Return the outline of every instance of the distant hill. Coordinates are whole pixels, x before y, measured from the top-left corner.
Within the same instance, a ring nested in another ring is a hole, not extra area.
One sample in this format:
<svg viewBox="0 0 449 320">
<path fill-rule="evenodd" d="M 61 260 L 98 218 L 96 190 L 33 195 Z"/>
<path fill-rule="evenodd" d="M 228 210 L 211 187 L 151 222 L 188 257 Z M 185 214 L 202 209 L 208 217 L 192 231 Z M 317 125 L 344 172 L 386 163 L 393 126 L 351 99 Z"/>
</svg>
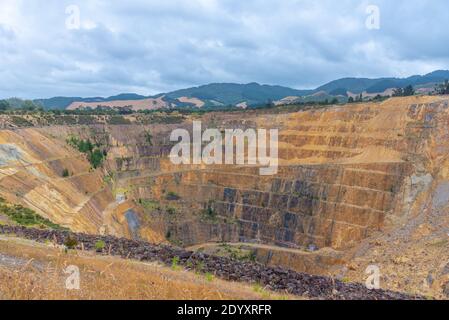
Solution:
<svg viewBox="0 0 449 320">
<path fill-rule="evenodd" d="M 184 97 L 188 97 L 197 98 L 207 102 L 206 104 L 212 105 L 216 104 L 221 105 L 236 105 L 240 103 L 245 102 L 249 105 L 265 103 L 269 101 L 279 100 L 288 96 L 302 96 L 312 93 L 312 90 L 298 90 L 286 87 L 279 86 L 261 85 L 257 83 L 242 84 L 226 83 L 215 83 L 197 87 L 179 90 L 167 94 L 166 96 L 173 99 Z"/>
<path fill-rule="evenodd" d="M 406 78 L 378 78 L 374 79 L 364 78 L 344 78 L 332 81 L 313 90 L 301 90 L 275 85 L 261 85 L 257 83 L 240 84 L 232 83 L 215 83 L 163 93 L 153 96 L 144 96 L 133 93 L 124 93 L 106 98 L 100 97 L 83 98 L 79 97 L 56 97 L 48 99 L 38 99 L 33 101 L 47 109 L 64 109 L 75 106 L 80 107 L 86 106 L 93 107 L 98 105 L 121 108 L 126 100 L 127 105 L 137 110 L 148 109 L 154 109 L 156 105 L 162 108 L 185 107 L 208 108 L 230 106 L 251 106 L 265 104 L 269 102 L 282 103 L 292 103 L 300 101 L 304 102 L 317 101 L 336 98 L 341 101 L 350 95 L 361 94 L 368 96 L 390 92 L 395 88 L 400 88 L 410 85 L 430 90 L 437 84 L 449 79 L 449 70 L 439 70 L 422 76 L 417 75 Z M 157 105 L 153 100 L 158 100 Z"/>
<path fill-rule="evenodd" d="M 127 100 L 137 100 L 144 99 L 147 97 L 132 93 L 124 93 L 115 96 L 107 97 L 109 98 L 97 97 L 86 98 L 78 97 L 55 97 L 47 99 L 37 99 L 33 101 L 40 105 L 44 106 L 45 109 L 65 109 L 73 103 L 76 102 L 83 102 L 87 103 L 102 102 L 116 101 Z"/>
<path fill-rule="evenodd" d="M 387 89 L 403 87 L 410 85 L 414 86 L 419 85 L 440 83 L 449 78 L 449 70 L 438 70 L 423 76 L 417 75 L 406 78 L 379 78 L 375 79 L 361 78 L 344 78 L 330 82 L 316 89 L 318 91 L 323 91 L 330 93 L 334 90 L 340 90 L 345 89 L 350 92 L 359 94 L 364 92 L 371 93 L 381 93 L 387 90 Z"/>
</svg>

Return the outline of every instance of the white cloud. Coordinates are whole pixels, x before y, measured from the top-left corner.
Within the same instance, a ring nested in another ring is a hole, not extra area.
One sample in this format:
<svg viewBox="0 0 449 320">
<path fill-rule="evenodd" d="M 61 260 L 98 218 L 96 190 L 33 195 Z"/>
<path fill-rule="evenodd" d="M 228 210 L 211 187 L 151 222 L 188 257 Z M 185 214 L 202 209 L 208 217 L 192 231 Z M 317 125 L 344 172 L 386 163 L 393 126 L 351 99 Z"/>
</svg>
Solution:
<svg viewBox="0 0 449 320">
<path fill-rule="evenodd" d="M 292 0 L 274 1 L 252 0 L 175 0 L 171 1 L 149 0 L 108 1 L 28 0 L 0 0 L 0 96 L 45 97 L 59 95 L 104 96 L 130 91 L 145 94 L 152 94 L 212 82 L 254 82 L 286 85 L 298 88 L 310 88 L 342 76 L 403 76 L 449 68 L 449 35 L 443 26 L 449 21 L 449 3 L 445 0 L 372 0 Z M 365 28 L 366 5 L 377 4 L 380 9 L 380 30 L 369 30 Z M 77 31 L 65 28 L 66 7 L 73 4 L 79 6 L 81 26 Z"/>
</svg>

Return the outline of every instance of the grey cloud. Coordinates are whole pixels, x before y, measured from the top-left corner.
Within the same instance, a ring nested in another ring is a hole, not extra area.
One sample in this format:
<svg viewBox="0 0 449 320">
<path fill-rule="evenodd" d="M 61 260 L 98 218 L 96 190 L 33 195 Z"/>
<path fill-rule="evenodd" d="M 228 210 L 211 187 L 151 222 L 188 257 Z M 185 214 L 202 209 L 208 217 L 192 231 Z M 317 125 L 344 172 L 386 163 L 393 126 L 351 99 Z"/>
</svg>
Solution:
<svg viewBox="0 0 449 320">
<path fill-rule="evenodd" d="M 274 1 L 252 0 L 186 0 L 162 1 L 158 0 L 108 1 L 76 1 L 2 0 L 0 5 L 0 96 L 45 97 L 59 95 L 104 96 L 131 91 L 143 94 L 152 94 L 213 82 L 254 82 L 284 85 L 299 88 L 312 88 L 339 77 L 350 76 L 376 77 L 381 76 L 400 76 L 429 72 L 434 68 L 449 69 L 449 35 L 444 27 L 449 19 L 449 3 L 445 0 L 375 0 L 371 1 L 357 0 L 296 0 Z M 65 26 L 65 7 L 73 2 L 79 6 L 81 14 L 81 29 L 69 31 Z M 379 6 L 381 15 L 381 30 L 365 29 L 366 6 L 373 3 Z"/>
</svg>

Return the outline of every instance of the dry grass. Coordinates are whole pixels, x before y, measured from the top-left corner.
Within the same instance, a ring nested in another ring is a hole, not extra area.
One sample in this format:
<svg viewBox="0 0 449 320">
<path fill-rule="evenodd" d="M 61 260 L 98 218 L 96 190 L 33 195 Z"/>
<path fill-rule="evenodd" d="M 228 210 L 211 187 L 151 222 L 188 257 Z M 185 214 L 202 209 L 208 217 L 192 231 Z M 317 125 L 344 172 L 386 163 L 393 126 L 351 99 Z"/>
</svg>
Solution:
<svg viewBox="0 0 449 320">
<path fill-rule="evenodd" d="M 0 253 L 5 257 L 14 257 L 19 262 L 17 266 L 6 265 L 0 258 L 0 299 L 24 299 L 28 300 L 45 299 L 100 299 L 165 300 L 179 299 L 186 300 L 195 299 L 199 300 L 208 299 L 284 299 L 289 297 L 275 294 L 249 286 L 213 279 L 182 270 L 174 270 L 155 264 L 144 263 L 112 257 L 97 256 L 89 252 L 74 252 L 65 253 L 62 249 L 47 245 L 37 244 L 33 242 L 14 238 L 0 238 Z M 70 265 L 76 265 L 80 271 L 80 290 L 66 290 L 65 283 L 68 275 L 63 272 Z"/>
</svg>

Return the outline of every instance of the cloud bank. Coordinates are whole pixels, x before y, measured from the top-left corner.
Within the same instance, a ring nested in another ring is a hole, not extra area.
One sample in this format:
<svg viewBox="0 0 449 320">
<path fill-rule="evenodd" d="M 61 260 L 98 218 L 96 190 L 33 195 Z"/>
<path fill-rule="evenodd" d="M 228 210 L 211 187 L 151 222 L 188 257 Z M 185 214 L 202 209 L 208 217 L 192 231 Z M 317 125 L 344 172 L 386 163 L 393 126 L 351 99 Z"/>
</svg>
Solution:
<svg viewBox="0 0 449 320">
<path fill-rule="evenodd" d="M 61 95 L 68 96 L 106 96 L 124 92 L 134 92 L 146 95 L 214 82 L 224 82 L 277 84 L 298 88 L 312 88 L 334 79 L 347 76 L 375 77 L 388 76 L 400 77 L 426 73 L 438 69 L 449 69 L 449 34 L 445 26 L 449 20 L 449 2 L 445 0 L 379 0 L 373 1 L 339 0 L 284 0 L 280 1 L 242 0 L 134 0 L 122 1 L 0 0 L 0 98 L 15 96 L 26 98 L 42 98 Z M 366 28 L 367 8 L 370 4 L 379 7 L 379 29 Z"/>
</svg>

